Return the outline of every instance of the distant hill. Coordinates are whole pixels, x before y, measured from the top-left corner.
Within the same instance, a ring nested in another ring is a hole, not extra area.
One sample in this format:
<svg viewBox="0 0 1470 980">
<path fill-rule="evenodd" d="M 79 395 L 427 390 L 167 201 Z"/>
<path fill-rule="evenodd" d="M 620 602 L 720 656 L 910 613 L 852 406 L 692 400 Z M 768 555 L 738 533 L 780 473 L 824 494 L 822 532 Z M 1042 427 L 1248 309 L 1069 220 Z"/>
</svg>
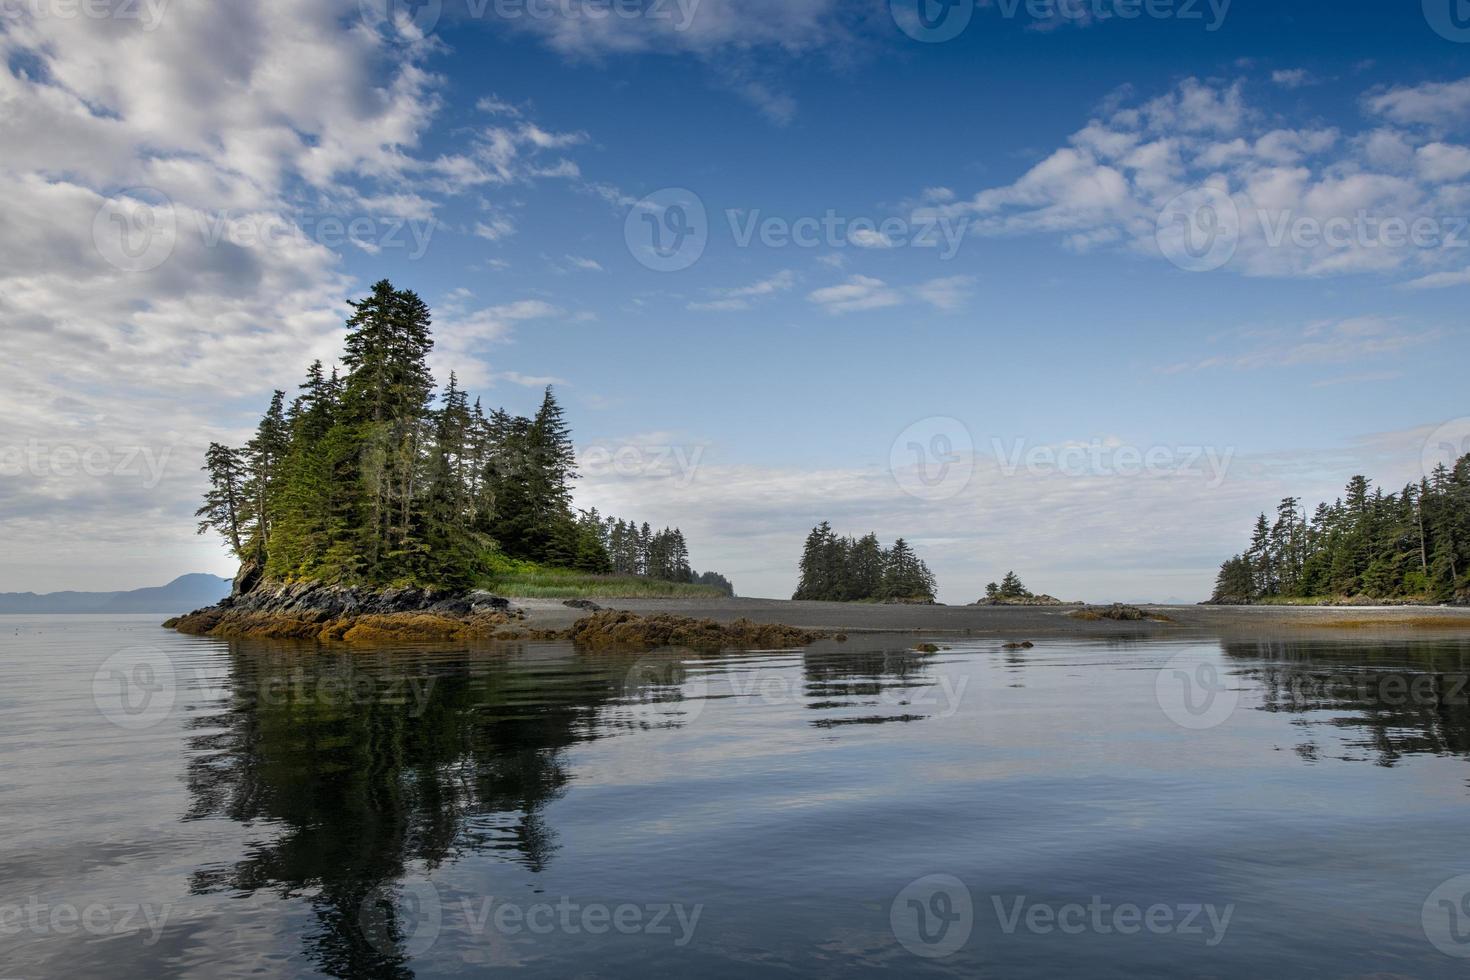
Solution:
<svg viewBox="0 0 1470 980">
<path fill-rule="evenodd" d="M 115 592 L 59 592 L 46 594 L 24 593 L 0 593 L 0 614 L 117 613 L 180 614 L 214 604 L 230 593 L 231 579 L 198 573 L 182 575 L 165 586 Z"/>
</svg>

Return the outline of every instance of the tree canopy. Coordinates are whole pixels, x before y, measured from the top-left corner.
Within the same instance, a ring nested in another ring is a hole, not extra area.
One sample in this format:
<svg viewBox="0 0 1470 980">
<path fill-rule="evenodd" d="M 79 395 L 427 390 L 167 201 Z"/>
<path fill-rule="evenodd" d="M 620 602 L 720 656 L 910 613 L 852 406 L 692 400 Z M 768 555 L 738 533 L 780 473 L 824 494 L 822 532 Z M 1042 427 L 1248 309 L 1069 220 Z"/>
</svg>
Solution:
<svg viewBox="0 0 1470 980">
<path fill-rule="evenodd" d="M 1257 518 L 1247 550 L 1225 561 L 1219 572 L 1212 602 L 1243 603 L 1272 598 L 1362 597 L 1378 600 L 1444 601 L 1463 596 L 1470 588 L 1470 458 L 1467 454 L 1450 467 L 1440 464 L 1430 476 L 1393 494 L 1373 487 L 1366 477 L 1354 476 L 1334 504 L 1322 503 L 1309 515 L 1299 498 L 1287 497 L 1278 504 L 1274 521 L 1264 512 Z"/>
<path fill-rule="evenodd" d="M 852 601 L 934 601 L 936 586 L 933 575 L 904 539 L 899 538 L 890 549 L 883 549 L 876 535 L 870 532 L 861 538 L 837 537 L 828 522 L 823 522 L 808 535 L 800 563 L 800 581 L 793 598 L 799 600 Z"/>
<path fill-rule="evenodd" d="M 216 531 L 239 560 L 257 562 L 268 578 L 373 584 L 413 583 L 458 586 L 474 583 L 496 555 L 595 573 L 618 572 L 680 582 L 701 581 L 690 565 L 687 543 L 678 528 L 659 531 L 573 509 L 576 454 L 563 410 L 549 386 L 532 418 L 482 410 L 452 375 L 438 394 L 426 361 L 432 349 L 430 309 L 417 295 L 383 280 L 363 299 L 353 302 L 341 362 L 345 373 L 313 363 L 293 398 L 277 390 L 253 437 L 242 449 L 212 443 L 204 461 L 210 484 L 198 513 L 200 533 Z M 707 573 L 702 580 L 729 588 L 724 577 Z"/>
</svg>

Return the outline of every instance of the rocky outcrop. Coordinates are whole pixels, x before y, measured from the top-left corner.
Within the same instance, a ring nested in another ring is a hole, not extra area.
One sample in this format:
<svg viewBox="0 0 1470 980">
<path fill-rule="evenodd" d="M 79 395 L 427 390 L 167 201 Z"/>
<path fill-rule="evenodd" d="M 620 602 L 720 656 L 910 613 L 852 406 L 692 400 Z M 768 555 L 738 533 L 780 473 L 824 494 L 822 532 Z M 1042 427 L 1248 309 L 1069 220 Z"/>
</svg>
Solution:
<svg viewBox="0 0 1470 980">
<path fill-rule="evenodd" d="M 1106 606 L 1088 606 L 1069 614 L 1073 618 L 1088 621 L 1109 620 L 1123 622 L 1173 622 L 1170 618 L 1161 614 L 1151 613 L 1133 606 L 1117 603 Z"/>
<path fill-rule="evenodd" d="M 1032 596 L 1005 598 L 983 598 L 971 604 L 973 606 L 1051 606 L 1077 605 L 1081 603 L 1067 602 L 1048 595 L 1033 595 Z"/>
<path fill-rule="evenodd" d="M 249 564 L 236 577 L 236 591 L 218 604 L 168 621 L 163 625 L 184 633 L 207 636 L 336 640 L 359 642 L 423 639 L 455 639 L 488 636 L 520 616 L 507 599 L 479 590 L 440 590 L 411 587 L 376 589 L 358 586 L 339 586 L 316 582 L 265 583 Z"/>
</svg>

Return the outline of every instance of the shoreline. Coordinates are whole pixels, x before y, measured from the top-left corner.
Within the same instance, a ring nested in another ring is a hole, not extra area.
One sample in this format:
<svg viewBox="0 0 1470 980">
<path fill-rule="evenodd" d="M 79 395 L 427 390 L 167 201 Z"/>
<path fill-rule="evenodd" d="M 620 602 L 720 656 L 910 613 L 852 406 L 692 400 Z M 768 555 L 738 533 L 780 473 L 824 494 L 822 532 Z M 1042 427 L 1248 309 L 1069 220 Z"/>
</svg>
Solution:
<svg viewBox="0 0 1470 980">
<path fill-rule="evenodd" d="M 1376 639 L 1470 637 L 1470 608 L 1449 606 L 1149 605 L 1135 607 L 1149 618 L 1123 621 L 1076 614 L 1103 607 L 1079 604 L 990 604 L 962 606 L 858 603 L 717 597 L 643 597 L 578 600 L 502 597 L 479 591 L 373 590 L 300 584 L 263 586 L 162 624 L 185 634 L 240 639 L 292 639 L 371 645 L 407 641 L 483 641 L 568 640 L 596 647 L 603 623 L 634 643 L 641 634 L 647 646 L 665 645 L 671 637 L 700 637 L 732 647 L 747 645 L 755 638 L 789 637 L 797 646 L 841 634 L 886 634 L 948 638 L 974 637 L 1010 642 L 1063 637 L 1087 639 L 1298 639 L 1370 636 Z"/>
<path fill-rule="evenodd" d="M 682 599 L 598 599 L 601 608 L 646 616 L 671 615 L 729 623 L 739 620 L 834 633 L 859 634 L 898 634 L 1016 640 L 1064 637 L 1093 638 L 1195 638 L 1211 636 L 1250 638 L 1309 638 L 1314 634 L 1341 637 L 1368 632 L 1380 637 L 1470 637 L 1470 609 L 1455 607 L 1139 606 L 1145 613 L 1167 617 L 1169 621 L 1081 620 L 1070 615 L 1089 606 L 916 606 L 735 598 L 718 600 Z M 563 606 L 559 600 L 511 600 L 525 615 L 515 626 L 544 629 L 567 628 L 586 612 Z"/>
</svg>

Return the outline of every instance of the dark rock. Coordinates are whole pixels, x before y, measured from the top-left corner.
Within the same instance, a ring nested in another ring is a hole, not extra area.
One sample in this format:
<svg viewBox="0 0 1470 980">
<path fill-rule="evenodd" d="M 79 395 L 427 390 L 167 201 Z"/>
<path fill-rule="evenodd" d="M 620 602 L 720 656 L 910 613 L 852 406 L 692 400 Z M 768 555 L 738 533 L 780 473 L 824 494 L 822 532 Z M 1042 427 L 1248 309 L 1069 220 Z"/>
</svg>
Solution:
<svg viewBox="0 0 1470 980">
<path fill-rule="evenodd" d="M 407 613 L 424 613 L 454 618 L 492 612 L 507 612 L 511 605 L 508 599 L 480 590 L 454 589 L 425 589 L 412 586 L 382 589 L 359 586 L 341 586 L 308 581 L 294 583 L 260 582 L 258 570 L 247 576 L 248 566 L 236 578 L 237 590 L 212 609 L 242 614 L 252 613 L 278 615 L 311 622 L 340 618 Z"/>
<path fill-rule="evenodd" d="M 262 580 L 264 568 L 257 562 L 252 560 L 242 564 L 233 581 L 232 590 L 232 595 L 240 595 L 252 591 Z"/>
<path fill-rule="evenodd" d="M 1166 616 L 1152 615 L 1136 607 L 1118 603 L 1114 603 L 1108 606 L 1089 606 L 1070 614 L 1072 618 L 1088 621 L 1108 620 L 1124 622 L 1155 621 L 1168 621 Z"/>
<path fill-rule="evenodd" d="M 595 612 L 603 609 L 603 607 L 593 601 L 588 599 L 577 598 L 565 600 L 562 605 L 572 608 L 581 609 Z"/>
</svg>

